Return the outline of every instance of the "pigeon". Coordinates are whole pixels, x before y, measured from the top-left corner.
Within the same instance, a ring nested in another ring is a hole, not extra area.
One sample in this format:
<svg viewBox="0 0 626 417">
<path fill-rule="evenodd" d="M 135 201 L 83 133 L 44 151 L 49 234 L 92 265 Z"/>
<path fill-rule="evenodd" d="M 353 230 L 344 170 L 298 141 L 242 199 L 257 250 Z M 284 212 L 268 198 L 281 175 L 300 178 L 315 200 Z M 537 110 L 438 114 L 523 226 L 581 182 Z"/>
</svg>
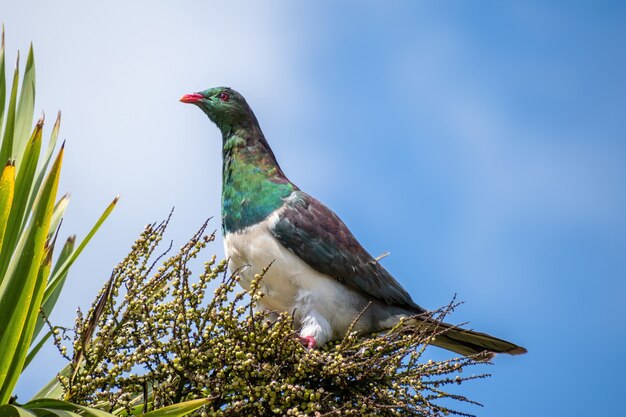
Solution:
<svg viewBox="0 0 626 417">
<path fill-rule="evenodd" d="M 269 313 L 286 312 L 292 314 L 301 341 L 305 347 L 311 349 L 344 337 L 349 330 L 364 334 L 385 330 L 397 325 L 402 320 L 415 320 L 436 325 L 444 331 L 438 331 L 431 344 L 465 356 L 482 354 L 492 356 L 496 353 L 521 354 L 527 350 L 510 342 L 485 334 L 434 321 L 425 309 L 416 304 L 408 293 L 384 267 L 366 251 L 338 216 L 318 200 L 298 188 L 282 171 L 249 105 L 241 94 L 229 87 L 218 87 L 182 96 L 180 102 L 193 104 L 200 108 L 221 131 L 223 143 L 223 177 L 221 209 L 225 251 L 230 269 L 240 275 L 240 285 L 248 291 L 253 281 L 266 267 L 271 266 L 259 283 L 263 294 L 258 308 Z"/>
</svg>

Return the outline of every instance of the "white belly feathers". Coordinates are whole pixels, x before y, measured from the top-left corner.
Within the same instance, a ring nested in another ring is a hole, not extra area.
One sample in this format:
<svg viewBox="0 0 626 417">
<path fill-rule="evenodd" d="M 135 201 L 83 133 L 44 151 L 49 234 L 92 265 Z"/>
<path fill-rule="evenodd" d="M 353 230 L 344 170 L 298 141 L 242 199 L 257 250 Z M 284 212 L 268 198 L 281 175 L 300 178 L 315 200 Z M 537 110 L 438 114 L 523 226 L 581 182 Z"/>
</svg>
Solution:
<svg viewBox="0 0 626 417">
<path fill-rule="evenodd" d="M 315 271 L 293 253 L 284 247 L 274 237 L 270 231 L 280 217 L 275 213 L 262 222 L 238 232 L 225 234 L 224 242 L 226 255 L 229 259 L 229 266 L 232 273 L 236 271 L 241 277 L 241 285 L 247 290 L 256 273 L 260 273 L 267 265 L 272 265 L 262 280 L 261 289 L 265 295 L 261 301 L 262 306 L 273 311 L 293 313 L 297 324 L 300 328 L 300 337 L 313 336 L 319 346 L 333 339 L 341 338 L 367 302 L 362 295 L 350 289 L 333 278 Z"/>
</svg>

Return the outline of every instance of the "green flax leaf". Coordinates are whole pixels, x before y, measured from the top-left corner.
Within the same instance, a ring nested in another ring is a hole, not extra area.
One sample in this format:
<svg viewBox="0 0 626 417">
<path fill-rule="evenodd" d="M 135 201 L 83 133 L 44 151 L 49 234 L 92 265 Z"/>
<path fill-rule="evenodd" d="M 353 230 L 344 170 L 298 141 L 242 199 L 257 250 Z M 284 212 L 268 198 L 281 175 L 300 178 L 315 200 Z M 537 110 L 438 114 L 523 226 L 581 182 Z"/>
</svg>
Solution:
<svg viewBox="0 0 626 417">
<path fill-rule="evenodd" d="M 36 305 L 37 312 L 45 290 L 45 281 L 41 282 L 40 268 L 44 259 L 46 241 L 57 191 L 63 155 L 63 147 L 59 153 L 45 181 L 35 204 L 32 218 L 26 229 L 22 240 L 18 244 L 20 255 L 12 259 L 0 289 L 0 357 L 0 403 L 6 403 L 10 397 L 25 360 L 36 320 L 37 314 L 29 314 Z M 26 337 L 22 339 L 22 333 L 26 333 Z"/>
<path fill-rule="evenodd" d="M 41 308 L 46 317 L 49 317 L 57 301 L 65 282 L 67 276 L 67 272 L 62 275 L 54 289 L 48 289 L 50 281 L 48 281 Z M 75 236 L 70 236 L 66 241 L 52 271 L 53 276 L 61 265 L 66 261 L 73 251 L 75 244 Z M 34 340 L 39 334 L 44 325 L 44 321 L 40 313 L 38 316 L 33 335 Z"/>
<path fill-rule="evenodd" d="M 4 168 L 0 177 L 0 253 L 3 244 L 3 240 L 13 200 L 15 180 L 15 167 L 13 163 L 9 161 Z M 0 275 L 0 284 L 2 281 L 2 275 Z"/>
<path fill-rule="evenodd" d="M 197 399 L 175 404 L 162 408 L 143 414 L 141 416 L 148 417 L 181 417 L 186 415 L 209 403 L 212 400 L 208 399 Z"/>
<path fill-rule="evenodd" d="M 17 108 L 15 120 L 15 128 L 13 144 L 13 153 L 16 159 L 18 173 L 21 168 L 22 155 L 27 145 L 30 131 L 32 126 L 35 100 L 35 67 L 33 49 L 32 43 L 31 43 L 24 72 L 24 77 L 22 83 L 19 102 Z"/>
<path fill-rule="evenodd" d="M 44 254 L 44 258 L 38 272 L 35 288 L 37 292 L 33 298 L 34 302 L 29 305 L 25 323 L 25 328 L 22 330 L 18 344 L 17 357 L 20 358 L 25 355 L 19 355 L 24 350 L 28 351 L 33 336 L 33 330 L 36 319 L 39 315 L 39 307 L 41 302 L 37 301 L 40 297 L 41 288 L 44 287 L 51 270 L 52 257 L 54 246 L 54 241 L 50 245 L 46 242 Z M 26 366 L 25 362 L 28 360 L 28 354 L 22 361 L 15 360 L 10 364 L 8 375 L 21 374 Z"/>
<path fill-rule="evenodd" d="M 29 202 L 27 206 L 27 211 L 31 211 L 35 198 L 47 171 L 48 166 L 52 158 L 53 152 L 56 145 L 60 127 L 61 112 L 59 111 L 55 122 L 53 128 L 44 159 L 43 158 L 44 162 L 38 170 L 36 179 L 32 185 L 30 195 Z"/>
<path fill-rule="evenodd" d="M 61 222 L 66 209 L 69 203 L 70 199 L 69 194 L 65 194 L 55 205 L 51 221 L 49 232 L 49 237 L 51 237 L 57 230 Z"/>
<path fill-rule="evenodd" d="M 58 410 L 47 408 L 38 408 L 40 409 L 28 410 L 28 411 L 32 412 L 39 417 L 81 417 L 80 414 L 64 410 Z"/>
<path fill-rule="evenodd" d="M 39 417 L 36 413 L 22 408 L 18 406 L 9 404 L 0 405 L 0 416 L 5 417 Z"/>
<path fill-rule="evenodd" d="M 119 200 L 119 196 L 116 196 L 114 199 L 105 210 L 84 239 L 80 243 L 78 246 L 64 262 L 57 269 L 56 267 L 47 285 L 45 299 L 50 298 L 50 294 L 59 286 L 64 279 L 63 277 L 80 254 L 110 214 Z"/>
<path fill-rule="evenodd" d="M 19 83 L 19 52 L 18 52 L 16 65 L 13 78 L 11 94 L 7 111 L 6 122 L 2 143 L 0 150 L 0 162 L 5 163 L 13 156 L 13 137 L 15 125 L 15 116 L 17 101 L 17 94 Z"/>
<path fill-rule="evenodd" d="M 0 276 L 4 274 L 14 251 L 16 243 L 22 234 L 23 230 L 22 226 L 25 222 L 29 214 L 25 211 L 30 190 L 37 165 L 41 146 L 41 137 L 43 126 L 43 120 L 40 120 L 34 130 L 25 153 L 22 169 L 17 172 L 13 202 L 3 243 L 2 252 L 0 252 Z"/>
<path fill-rule="evenodd" d="M 4 50 L 5 42 L 4 25 L 2 25 L 2 30 L 0 42 L 0 134 L 2 131 L 4 117 L 4 113 L 6 101 L 6 90 L 5 67 L 5 52 Z M 5 160 L 1 163 L 6 162 Z"/>
<path fill-rule="evenodd" d="M 114 415 L 104 411 L 60 400 L 44 398 L 42 399 L 33 400 L 23 405 L 22 407 L 27 410 L 35 410 L 39 409 L 54 410 L 63 410 L 75 413 L 80 413 L 81 416 L 86 417 L 111 417 Z"/>
</svg>

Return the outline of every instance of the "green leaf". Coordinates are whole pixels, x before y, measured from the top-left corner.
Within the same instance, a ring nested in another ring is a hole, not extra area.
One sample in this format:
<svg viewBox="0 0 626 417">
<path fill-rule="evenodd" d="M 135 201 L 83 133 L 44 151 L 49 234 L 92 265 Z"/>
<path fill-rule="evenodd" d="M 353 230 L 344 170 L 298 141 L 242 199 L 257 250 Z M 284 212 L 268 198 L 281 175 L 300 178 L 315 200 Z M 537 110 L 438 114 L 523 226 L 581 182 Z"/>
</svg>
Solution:
<svg viewBox="0 0 626 417">
<path fill-rule="evenodd" d="M 65 211 L 69 203 L 70 199 L 69 194 L 65 194 L 55 205 L 52 217 L 48 236 L 49 238 L 56 232 L 58 227 L 60 224 L 63 217 Z"/>
<path fill-rule="evenodd" d="M 10 161 L 4 168 L 0 176 L 0 253 L 3 244 L 3 240 L 13 200 L 15 180 L 15 165 Z M 2 281 L 2 277 L 0 274 L 0 284 Z"/>
<path fill-rule="evenodd" d="M 63 155 L 63 147 L 59 153 L 45 181 L 35 204 L 33 215 L 24 235 L 24 240 L 18 244 L 20 251 L 20 256 L 13 258 L 7 270 L 7 274 L 0 287 L 0 328 L 4 330 L 0 335 L 0 404 L 8 401 L 24 363 L 36 321 L 37 313 L 33 314 L 33 306 L 39 307 L 45 290 L 45 283 L 37 280 L 42 277 L 39 272 L 44 256 L 45 245 L 57 191 Z M 22 333 L 27 334 L 23 339 Z"/>
<path fill-rule="evenodd" d="M 44 163 L 38 170 L 37 177 L 32 186 L 30 194 L 29 202 L 27 206 L 27 211 L 31 211 L 38 191 L 44 178 L 47 171 L 48 166 L 52 158 L 53 152 L 56 145 L 57 140 L 60 128 L 61 112 L 59 111 L 55 122 L 53 128 L 44 159 Z"/>
<path fill-rule="evenodd" d="M 62 146 L 57 158 L 53 157 L 60 126 L 60 111 L 54 125 L 45 155 L 41 158 L 43 120 L 39 120 L 31 136 L 35 98 L 35 64 L 32 44 L 31 44 L 20 84 L 19 51 L 11 86 L 10 97 L 7 104 L 7 85 L 5 75 L 4 25 L 0 45 L 0 301 L 0 404 L 7 401 L 21 372 L 32 360 L 51 335 L 46 335 L 35 344 L 33 334 L 38 334 L 45 324 L 40 315 L 40 308 L 49 315 L 57 301 L 66 279 L 68 270 L 112 210 L 117 200 L 110 205 L 84 240 L 75 248 L 74 237 L 68 239 L 56 264 L 51 268 L 54 243 L 69 197 L 63 197 L 55 204 L 63 152 Z M 77 415 L 77 406 L 71 408 L 36 408 L 36 416 L 62 416 Z M 17 415 L 31 414 L 15 405 L 7 405 L 7 409 L 3 408 L 0 417 L 5 415 L 4 411 Z M 51 382 L 46 388 L 49 393 L 61 388 Z M 78 409 L 81 415 L 110 415 L 95 413 L 89 414 L 88 409 Z M 3 167 L 7 161 L 12 161 L 7 168 Z"/>
<path fill-rule="evenodd" d="M 181 417 L 190 413 L 211 402 L 211 399 L 195 399 L 161 408 L 144 414 L 140 412 L 142 406 L 135 407 L 140 411 L 137 415 L 148 417 Z M 47 398 L 43 398 L 46 394 L 56 396 L 62 395 L 62 388 L 57 380 L 52 381 L 37 394 L 33 398 L 28 404 L 33 405 L 47 404 L 51 401 L 57 401 L 61 403 L 70 404 L 64 401 L 58 400 L 54 400 Z M 69 365 L 60 373 L 67 376 L 70 371 Z M 114 415 L 119 415 L 121 414 L 115 411 Z M 108 413 L 103 416 L 111 416 Z"/>
<path fill-rule="evenodd" d="M 14 405 L 7 404 L 3 405 L 0 405 L 0 416 L 5 417 L 37 417 L 37 414 L 33 412 Z"/>
<path fill-rule="evenodd" d="M 32 341 L 34 324 L 39 316 L 39 308 L 41 304 L 41 295 L 50 272 L 54 245 L 54 241 L 49 245 L 47 240 L 44 251 L 44 258 L 38 272 L 35 284 L 35 292 L 30 304 L 26 305 L 27 309 L 24 329 L 22 329 L 17 346 L 16 352 L 12 362 L 10 364 L 7 375 L 11 376 L 22 373 L 29 355 L 24 358 L 23 349 L 28 349 Z M 14 377 L 16 383 L 18 377 Z"/>
<path fill-rule="evenodd" d="M 41 409 L 29 410 L 29 411 L 33 412 L 39 417 L 81 417 L 80 414 L 64 410 L 58 410 L 46 408 L 39 408 Z"/>
<path fill-rule="evenodd" d="M 6 123 L 1 147 L 0 148 L 0 162 L 5 163 L 13 156 L 13 137 L 15 125 L 15 116 L 17 101 L 17 94 L 19 82 L 19 53 L 18 51 L 16 66 L 14 73 L 11 94 L 6 119 Z"/>
<path fill-rule="evenodd" d="M 2 132 L 2 128 L 4 117 L 4 113 L 6 101 L 6 90 L 5 67 L 5 42 L 4 25 L 3 23 L 0 44 L 0 133 Z M 0 160 L 0 161 L 5 162 L 5 161 Z"/>
<path fill-rule="evenodd" d="M 211 402 L 211 399 L 196 399 L 172 405 L 149 412 L 141 415 L 147 417 L 181 417 L 186 415 Z"/>
<path fill-rule="evenodd" d="M 38 316 L 39 303 L 35 301 L 25 307 L 27 307 L 27 312 L 25 321 L 26 327 L 19 335 L 19 340 L 17 344 L 18 348 L 16 350 L 13 360 L 10 364 L 7 373 L 10 377 L 17 374 L 19 376 L 25 367 L 25 359 L 20 361 L 20 350 L 24 348 L 28 349 L 32 336 L 31 324 L 32 318 Z M 52 247 L 46 246 L 45 251 L 44 259 L 39 269 L 35 286 L 35 288 L 43 286 L 40 284 L 45 282 L 50 272 L 52 253 Z M 16 383 L 18 377 L 14 377 Z M 6 378 L 10 381 L 12 378 Z"/>
<path fill-rule="evenodd" d="M 114 415 L 107 412 L 89 407 L 84 406 L 60 400 L 44 398 L 42 399 L 33 400 L 21 406 L 25 409 L 30 410 L 44 409 L 51 410 L 63 410 L 71 412 L 80 412 L 80 415 L 90 417 L 111 417 Z"/>
<path fill-rule="evenodd" d="M 26 350 L 30 345 L 33 338 L 33 333 L 32 328 L 33 316 L 38 319 L 39 315 L 39 309 L 41 302 L 34 301 L 29 307 L 26 318 L 27 328 L 22 331 L 18 345 L 21 348 L 27 345 Z M 55 242 L 54 241 L 49 245 L 46 243 L 43 262 L 39 269 L 35 288 L 40 287 L 46 282 L 51 270 L 52 256 Z M 32 360 L 31 351 L 22 362 L 14 361 L 9 368 L 9 374 L 17 373 L 19 371 L 20 375 L 26 367 L 28 363 Z"/>
<path fill-rule="evenodd" d="M 109 215 L 119 200 L 119 196 L 116 196 L 97 221 L 85 238 L 79 245 L 77 249 L 73 251 L 75 237 L 70 237 L 63 250 L 55 266 L 45 291 L 43 300 L 43 308 L 44 314 L 49 315 L 57 301 L 66 279 L 68 270 Z M 39 398 L 45 393 L 47 389 L 55 389 L 55 394 L 59 393 L 54 380 L 50 382 L 32 398 Z M 38 334 L 43 325 L 43 320 L 39 316 L 36 329 L 36 334 Z"/>
<path fill-rule="evenodd" d="M 18 174 L 21 167 L 22 156 L 27 145 L 30 131 L 32 125 L 35 100 L 35 68 L 33 47 L 31 42 L 28 55 L 21 88 L 19 103 L 17 107 L 13 145 L 13 153 L 16 159 Z"/>
<path fill-rule="evenodd" d="M 44 260 L 38 272 L 37 283 L 45 283 L 50 273 L 54 243 L 54 242 L 49 246 L 46 244 Z M 20 339 L 19 346 L 25 346 L 27 342 L 29 347 L 34 338 L 32 330 L 28 329 L 22 332 Z M 26 321 L 28 323 L 32 322 L 31 317 L 34 315 L 37 319 L 40 316 L 39 311 L 40 303 L 33 303 L 29 308 Z M 32 348 L 22 364 L 19 373 L 21 374 L 28 365 L 34 356 L 44 343 L 40 343 L 34 353 Z M 11 364 L 10 373 L 15 371 L 13 369 L 20 365 L 20 364 L 16 362 Z"/>
<path fill-rule="evenodd" d="M 22 234 L 22 226 L 27 217 L 26 207 L 39 156 L 41 145 L 41 140 L 43 125 L 43 120 L 40 120 L 34 130 L 25 153 L 22 169 L 17 172 L 13 202 L 3 243 L 2 252 L 0 252 L 0 276 L 4 274 L 15 248 L 16 243 Z"/>
<path fill-rule="evenodd" d="M 88 234 L 72 253 L 61 265 L 58 269 L 56 267 L 48 283 L 46 290 L 46 295 L 43 297 L 46 299 L 50 298 L 51 293 L 59 286 L 64 278 L 63 277 L 80 254 L 110 214 L 119 200 L 119 196 L 116 196 L 99 218 Z"/>
<path fill-rule="evenodd" d="M 46 317 L 49 317 L 57 301 L 65 282 L 67 276 L 67 272 L 61 276 L 58 283 L 54 289 L 49 289 L 50 281 L 48 281 L 41 308 Z M 56 262 L 52 272 L 53 275 L 70 255 L 74 249 L 75 241 L 75 236 L 70 236 L 66 241 Z M 33 336 L 33 340 L 38 336 L 44 324 L 44 321 L 40 313 L 37 319 Z"/>
</svg>

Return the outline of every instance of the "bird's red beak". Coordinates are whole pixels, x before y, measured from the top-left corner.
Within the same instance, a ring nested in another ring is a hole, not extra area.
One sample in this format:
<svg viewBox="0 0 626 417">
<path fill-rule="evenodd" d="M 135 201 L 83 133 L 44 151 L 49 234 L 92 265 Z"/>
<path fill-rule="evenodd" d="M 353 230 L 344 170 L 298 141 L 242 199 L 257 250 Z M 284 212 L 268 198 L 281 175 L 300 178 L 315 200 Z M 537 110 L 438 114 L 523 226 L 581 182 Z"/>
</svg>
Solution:
<svg viewBox="0 0 626 417">
<path fill-rule="evenodd" d="M 185 95 L 181 97 L 180 101 L 184 103 L 196 103 L 204 99 L 203 95 L 196 93 L 192 93 L 194 94 L 185 94 Z"/>
</svg>

